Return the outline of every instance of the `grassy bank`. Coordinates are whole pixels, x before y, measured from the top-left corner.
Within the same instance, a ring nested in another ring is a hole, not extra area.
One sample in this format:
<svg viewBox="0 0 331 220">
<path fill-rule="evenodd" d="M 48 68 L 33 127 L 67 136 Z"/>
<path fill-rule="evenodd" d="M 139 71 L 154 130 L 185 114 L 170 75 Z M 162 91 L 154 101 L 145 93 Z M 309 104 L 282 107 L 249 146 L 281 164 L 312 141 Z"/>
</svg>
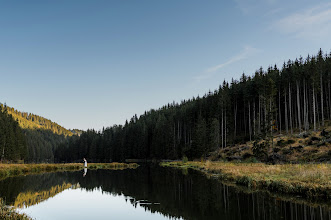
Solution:
<svg viewBox="0 0 331 220">
<path fill-rule="evenodd" d="M 331 125 L 320 131 L 310 131 L 288 135 L 275 134 L 272 140 L 268 138 L 254 141 L 249 141 L 245 143 L 238 143 L 212 152 L 208 155 L 208 159 L 212 161 L 235 161 L 250 162 L 259 161 L 272 164 L 295 163 L 331 163 Z"/>
<path fill-rule="evenodd" d="M 0 219 L 7 220 L 7 219 L 14 220 L 28 220 L 32 219 L 30 218 L 24 214 L 20 214 L 16 212 L 14 208 L 7 207 L 2 199 L 0 197 Z"/>
<path fill-rule="evenodd" d="M 46 172 L 51 172 L 70 171 L 74 171 L 83 169 L 83 164 L 77 163 L 70 163 L 66 164 L 0 164 L 0 179 L 6 178 L 10 176 L 23 175 L 39 173 Z M 134 163 L 128 163 L 130 164 L 124 163 L 91 163 L 88 165 L 88 169 L 121 169 L 134 168 L 138 167 L 138 164 Z"/>
<path fill-rule="evenodd" d="M 317 199 L 330 200 L 331 198 L 331 164 L 288 164 L 268 165 L 261 163 L 242 163 L 220 162 L 213 162 L 209 161 L 205 162 L 188 162 L 186 163 L 178 161 L 180 162 L 167 162 L 161 163 L 161 166 L 173 167 L 186 169 L 191 168 L 213 175 L 223 180 L 232 182 L 241 185 L 256 189 L 266 189 L 273 192 L 282 193 Z"/>
</svg>

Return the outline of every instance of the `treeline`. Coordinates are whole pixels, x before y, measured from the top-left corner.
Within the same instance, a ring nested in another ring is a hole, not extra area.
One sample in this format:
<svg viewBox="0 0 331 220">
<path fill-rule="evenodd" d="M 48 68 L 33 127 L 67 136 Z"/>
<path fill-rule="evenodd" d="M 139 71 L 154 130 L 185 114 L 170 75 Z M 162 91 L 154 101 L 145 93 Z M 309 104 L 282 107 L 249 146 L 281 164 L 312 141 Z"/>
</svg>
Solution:
<svg viewBox="0 0 331 220">
<path fill-rule="evenodd" d="M 69 130 L 68 130 L 54 122 L 41 116 L 25 112 L 21 112 L 11 107 L 6 106 L 7 112 L 12 115 L 15 120 L 17 120 L 21 128 L 26 129 L 40 129 L 49 130 L 53 132 L 55 134 L 68 136 L 72 136 L 73 132 Z"/>
<path fill-rule="evenodd" d="M 27 146 L 27 156 L 25 157 L 25 161 L 29 163 L 37 163 L 46 162 L 50 163 L 54 162 L 54 153 L 57 148 L 60 144 L 65 142 L 68 137 L 68 136 L 56 134 L 51 131 L 52 130 L 38 129 L 23 129 L 23 132 L 26 138 Z"/>
<path fill-rule="evenodd" d="M 101 131 L 89 130 L 80 136 L 61 145 L 55 153 L 55 161 L 68 161 L 80 160 L 83 156 L 95 161 L 107 161 L 111 160 L 120 161 L 131 158 L 140 159 L 177 159 L 185 155 L 190 158 L 198 158 L 214 150 L 231 146 L 237 143 L 244 142 L 261 138 L 271 137 L 275 134 L 290 134 L 296 131 L 300 132 L 323 127 L 331 117 L 331 54 L 324 54 L 321 49 L 317 55 L 287 61 L 280 70 L 276 65 L 265 70 L 261 68 L 252 76 L 242 75 L 239 81 L 234 80 L 230 83 L 224 81 L 218 90 L 189 100 L 183 100 L 180 104 L 176 103 L 169 104 L 157 110 L 150 110 L 139 117 L 135 116 L 123 126 L 115 126 L 106 128 Z"/>
<path fill-rule="evenodd" d="M 0 160 L 3 161 L 9 161 L 7 160 L 16 161 L 21 160 L 25 158 L 27 154 L 27 147 L 25 137 L 22 132 L 22 130 L 19 126 L 18 122 L 14 120 L 12 116 L 8 114 L 7 113 L 7 109 L 2 107 L 0 104 Z"/>
<path fill-rule="evenodd" d="M 54 162 L 54 152 L 58 146 L 66 140 L 70 136 L 78 134 L 82 131 L 78 130 L 72 130 L 76 133 L 74 133 L 68 130 L 46 118 L 33 114 L 19 111 L 11 107 L 5 106 L 7 105 L 0 104 L 2 114 L 16 122 L 15 126 L 18 126 L 19 132 L 15 133 L 12 139 L 17 140 L 15 139 L 21 140 L 22 138 L 25 145 L 25 152 L 20 157 L 16 156 L 5 156 L 3 157 L 5 160 L 14 162 L 18 160 L 23 160 L 26 162 L 32 162 L 36 163 L 43 162 Z M 18 149 L 13 151 L 19 151 Z M 16 149 L 17 147 L 12 148 Z"/>
</svg>

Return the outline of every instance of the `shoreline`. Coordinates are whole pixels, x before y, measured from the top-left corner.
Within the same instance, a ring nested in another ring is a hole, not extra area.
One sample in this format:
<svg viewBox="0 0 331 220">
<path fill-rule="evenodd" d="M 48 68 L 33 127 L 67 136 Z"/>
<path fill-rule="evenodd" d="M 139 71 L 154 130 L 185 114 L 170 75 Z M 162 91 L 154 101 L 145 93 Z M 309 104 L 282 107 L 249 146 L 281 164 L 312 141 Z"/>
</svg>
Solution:
<svg viewBox="0 0 331 220">
<path fill-rule="evenodd" d="M 32 218 L 31 218 L 25 214 L 18 213 L 15 208 L 10 207 L 6 206 L 2 198 L 0 198 L 0 219 L 9 220 L 9 219 L 22 220 L 32 220 Z"/>
<path fill-rule="evenodd" d="M 46 172 L 57 172 L 72 171 L 76 171 L 84 169 L 84 165 L 80 163 L 67 163 L 63 164 L 0 164 L 0 180 L 10 177 L 14 176 L 25 175 L 36 174 Z M 99 169 L 112 169 L 116 170 L 127 169 L 134 169 L 140 166 L 136 163 L 118 163 L 112 162 L 114 163 L 89 163 L 87 168 L 92 170 Z"/>
<path fill-rule="evenodd" d="M 243 163 L 221 162 L 213 162 L 209 161 L 203 162 L 194 162 L 190 161 L 185 163 L 180 161 L 173 162 L 161 162 L 160 165 L 164 167 L 169 167 L 182 169 L 186 169 L 190 168 L 204 173 L 218 179 L 238 185 L 247 187 L 250 189 L 259 189 L 277 193 L 295 196 L 299 196 L 310 199 L 317 200 L 330 201 L 331 197 L 331 164 L 288 164 L 268 165 L 260 163 Z"/>
<path fill-rule="evenodd" d="M 25 175 L 29 175 L 43 173 L 55 172 L 76 171 L 80 170 L 85 168 L 83 164 L 77 163 L 69 163 L 65 164 L 0 164 L 0 181 L 6 178 L 16 176 Z M 91 170 L 104 169 L 118 170 L 129 169 L 134 169 L 140 166 L 136 163 L 90 163 L 87 168 Z M 0 198 L 0 219 L 9 219 L 28 220 L 32 219 L 27 215 L 16 212 L 16 209 L 11 207 L 7 207 L 4 202 L 2 198 Z"/>
</svg>

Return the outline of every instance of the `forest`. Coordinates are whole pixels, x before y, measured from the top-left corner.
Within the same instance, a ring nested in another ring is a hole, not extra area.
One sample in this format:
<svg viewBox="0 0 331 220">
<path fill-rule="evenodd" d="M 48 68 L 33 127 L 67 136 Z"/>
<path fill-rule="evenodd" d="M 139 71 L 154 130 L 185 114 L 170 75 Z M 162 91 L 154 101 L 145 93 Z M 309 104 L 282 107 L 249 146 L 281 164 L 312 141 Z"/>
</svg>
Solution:
<svg viewBox="0 0 331 220">
<path fill-rule="evenodd" d="M 58 146 L 65 141 L 67 137 L 81 133 L 81 131 L 76 129 L 72 131 L 66 129 L 54 122 L 50 120 L 40 116 L 33 114 L 25 112 L 21 112 L 13 108 L 6 105 L 0 104 L 2 110 L 1 112 L 9 118 L 15 122 L 15 126 L 19 127 L 19 132 L 14 134 L 13 139 L 23 140 L 25 152 L 19 156 L 15 156 L 15 157 L 5 154 L 2 159 L 4 160 L 11 161 L 23 160 L 23 158 L 25 162 L 54 162 L 54 152 L 57 147 Z M 18 146 L 14 145 L 9 145 L 11 146 L 7 146 L 7 150 L 12 151 L 20 151 Z M 4 126 L 6 128 L 10 128 L 10 126 L 6 126 L 6 123 L 1 123 L 0 126 Z M 4 138 L 0 132 L 0 140 Z"/>
<path fill-rule="evenodd" d="M 329 125 L 331 114 L 331 54 L 326 54 L 320 49 L 317 55 L 286 61 L 280 69 L 275 65 L 265 70 L 261 67 L 254 74 L 250 76 L 243 73 L 239 80 L 232 79 L 230 83 L 224 81 L 214 92 L 210 91 L 202 97 L 194 97 L 188 100 L 183 100 L 179 103 L 170 103 L 156 110 L 152 109 L 139 116 L 135 115 L 123 125 L 115 125 L 98 131 L 91 129 L 83 132 L 77 129 L 70 131 L 51 121 L 40 116 L 26 113 L 1 105 L 0 124 L 0 147 L 1 159 L 11 161 L 24 160 L 28 162 L 76 162 L 85 157 L 94 162 L 123 161 L 127 159 L 179 159 L 185 156 L 191 159 L 205 157 L 210 152 L 237 144 L 260 139 L 272 139 L 273 135 L 300 133 L 305 131 L 321 129 Z"/>
<path fill-rule="evenodd" d="M 69 136 L 73 135 L 72 131 L 68 130 L 54 122 L 41 116 L 25 112 L 21 112 L 11 107 L 7 106 L 5 106 L 8 113 L 8 114 L 12 115 L 14 119 L 18 121 L 19 124 L 22 129 L 33 129 L 31 130 L 38 129 L 49 130 L 53 133 L 55 134 Z M 4 107 L 3 103 L 2 105 L 1 103 L 2 107 Z"/>
<path fill-rule="evenodd" d="M 21 128 L 20 127 L 17 121 L 16 122 L 12 116 L 8 114 L 7 109 L 0 105 L 0 157 L 1 161 L 8 160 L 14 160 L 16 161 L 21 160 L 25 158 L 27 154 L 27 149 L 26 140 Z"/>
<path fill-rule="evenodd" d="M 84 157 L 96 162 L 122 161 L 126 159 L 179 159 L 185 156 L 191 159 L 203 157 L 212 151 L 222 148 L 230 147 L 235 144 L 264 138 L 269 139 L 278 134 L 290 135 L 296 132 L 302 132 L 310 130 L 317 130 L 329 125 L 331 114 L 331 54 L 326 54 L 320 49 L 316 56 L 308 55 L 305 59 L 301 57 L 285 62 L 281 68 L 274 65 L 265 70 L 261 67 L 254 74 L 250 76 L 243 73 L 239 80 L 232 79 L 230 83 L 224 81 L 214 92 L 210 91 L 202 97 L 194 97 L 189 100 L 183 100 L 179 103 L 170 103 L 156 110 L 147 111 L 139 117 L 135 115 L 123 125 L 116 125 L 102 129 L 102 131 L 89 130 L 82 133 L 79 137 L 75 136 L 66 140 L 54 151 L 55 162 L 66 162 L 79 161 Z"/>
</svg>

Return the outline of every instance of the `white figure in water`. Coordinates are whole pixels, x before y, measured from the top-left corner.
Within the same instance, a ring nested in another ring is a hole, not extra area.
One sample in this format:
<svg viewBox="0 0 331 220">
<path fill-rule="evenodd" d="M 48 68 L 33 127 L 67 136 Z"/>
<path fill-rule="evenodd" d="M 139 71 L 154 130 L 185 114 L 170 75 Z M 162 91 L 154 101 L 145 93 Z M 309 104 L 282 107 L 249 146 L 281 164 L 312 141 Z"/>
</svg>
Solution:
<svg viewBox="0 0 331 220">
<path fill-rule="evenodd" d="M 84 159 L 84 172 L 83 177 L 85 177 L 87 173 L 87 161 L 84 157 L 83 161 Z"/>
<path fill-rule="evenodd" d="M 84 167 L 87 168 L 87 161 L 84 157 L 83 159 L 84 163 Z"/>
</svg>

